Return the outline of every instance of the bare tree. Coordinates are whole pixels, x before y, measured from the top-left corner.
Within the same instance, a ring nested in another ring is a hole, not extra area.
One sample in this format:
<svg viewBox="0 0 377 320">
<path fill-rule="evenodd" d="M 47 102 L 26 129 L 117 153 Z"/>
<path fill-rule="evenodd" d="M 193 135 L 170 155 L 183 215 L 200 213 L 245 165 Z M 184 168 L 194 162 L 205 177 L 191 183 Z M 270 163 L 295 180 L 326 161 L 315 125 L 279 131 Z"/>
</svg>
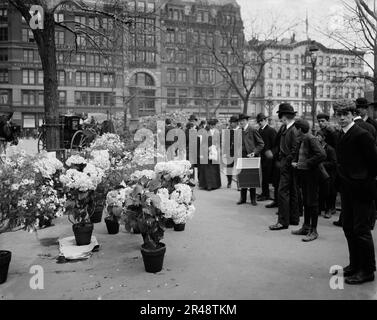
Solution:
<svg viewBox="0 0 377 320">
<path fill-rule="evenodd" d="M 273 61 L 279 53 L 277 50 L 274 55 L 266 56 L 266 50 L 278 43 L 278 39 L 284 35 L 295 26 L 299 23 L 291 24 L 287 27 L 278 27 L 275 23 L 269 27 L 265 33 L 252 32 L 252 38 L 248 43 L 240 33 L 240 27 L 237 21 L 230 27 L 221 25 L 217 26 L 220 31 L 220 35 L 227 35 L 227 38 L 221 41 L 227 42 L 226 50 L 214 42 L 207 46 L 207 52 L 209 52 L 213 61 L 212 66 L 222 77 L 224 81 L 239 97 L 242 101 L 243 105 L 243 113 L 247 113 L 249 101 L 253 91 L 262 78 L 264 73 L 264 68 L 268 63 Z"/>
<path fill-rule="evenodd" d="M 371 75 L 367 73 L 349 75 L 343 79 L 343 81 L 349 79 L 353 80 L 358 79 L 364 79 L 371 82 L 374 88 L 374 100 L 377 101 L 377 15 L 375 9 L 375 0 L 373 9 L 365 0 L 355 0 L 351 5 L 349 2 L 343 1 L 344 14 L 340 16 L 336 24 L 330 24 L 326 30 L 317 27 L 318 31 L 335 41 L 355 56 L 365 63 L 365 64 L 371 72 Z M 373 63 L 371 60 L 371 55 L 373 58 Z"/>
<path fill-rule="evenodd" d="M 116 0 L 108 1 L 98 1 L 52 0 L 8 0 L 21 14 L 29 25 L 32 19 L 32 14 L 30 10 L 33 5 L 40 5 L 43 9 L 43 29 L 38 29 L 32 28 L 33 33 L 38 49 L 41 60 L 44 77 L 44 88 L 45 118 L 47 130 L 47 150 L 59 150 L 60 146 L 59 125 L 58 127 L 59 108 L 56 51 L 55 34 L 55 30 L 62 28 L 74 34 L 77 51 L 77 39 L 81 34 L 95 48 L 102 52 L 101 44 L 97 42 L 98 37 L 111 40 L 106 34 L 99 29 L 90 26 L 77 21 L 55 21 L 54 14 L 64 6 L 71 6 L 79 11 L 110 19 L 116 23 L 128 26 L 132 25 L 135 20 L 135 16 L 123 8 Z"/>
</svg>

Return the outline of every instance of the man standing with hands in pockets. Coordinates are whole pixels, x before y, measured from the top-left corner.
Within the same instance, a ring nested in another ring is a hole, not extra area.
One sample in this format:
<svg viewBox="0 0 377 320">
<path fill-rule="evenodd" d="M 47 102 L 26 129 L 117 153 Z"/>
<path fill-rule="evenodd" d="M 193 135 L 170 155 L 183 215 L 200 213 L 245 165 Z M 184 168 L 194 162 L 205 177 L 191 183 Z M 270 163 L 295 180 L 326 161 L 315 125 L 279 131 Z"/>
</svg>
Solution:
<svg viewBox="0 0 377 320">
<path fill-rule="evenodd" d="M 262 138 L 258 131 L 250 126 L 248 121 L 250 117 L 244 114 L 239 115 L 239 124 L 242 131 L 242 158 L 250 158 L 258 156 L 264 147 L 264 143 Z M 247 193 L 247 188 L 242 188 L 240 192 L 240 200 L 236 203 L 239 205 L 246 203 Z M 256 198 L 256 188 L 250 188 L 250 193 L 251 203 L 254 207 L 257 205 Z"/>
</svg>

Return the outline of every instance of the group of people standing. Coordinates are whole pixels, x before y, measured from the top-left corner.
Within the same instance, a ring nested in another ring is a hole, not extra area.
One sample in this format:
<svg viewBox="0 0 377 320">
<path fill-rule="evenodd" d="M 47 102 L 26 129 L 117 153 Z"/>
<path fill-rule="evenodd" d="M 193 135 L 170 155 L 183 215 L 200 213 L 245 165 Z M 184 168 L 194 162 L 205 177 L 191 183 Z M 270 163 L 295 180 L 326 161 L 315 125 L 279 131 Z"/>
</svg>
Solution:
<svg viewBox="0 0 377 320">
<path fill-rule="evenodd" d="M 268 227 L 272 231 L 288 229 L 290 225 L 298 226 L 302 215 L 304 220 L 300 229 L 291 231 L 293 235 L 302 236 L 305 243 L 318 239 L 318 219 L 322 211 L 324 218 L 331 218 L 336 212 L 336 199 L 339 192 L 341 201 L 341 213 L 338 221 L 334 221 L 335 225 L 343 227 L 349 250 L 349 265 L 343 269 L 347 284 L 358 284 L 373 280 L 376 269 L 374 245 L 371 231 L 374 227 L 376 219 L 377 189 L 377 122 L 368 117 L 368 109 L 370 105 L 365 98 L 360 98 L 355 101 L 343 99 L 334 102 L 334 112 L 338 125 L 331 124 L 329 114 L 321 113 L 317 115 L 319 130 L 311 130 L 308 121 L 296 117 L 296 113 L 291 105 L 287 103 L 280 104 L 277 114 L 282 124 L 278 131 L 269 125 L 267 116 L 258 113 L 256 120 L 259 128 L 255 128 L 249 121 L 249 116 L 242 114 L 230 117 L 228 129 L 230 129 L 230 152 L 232 157 L 235 153 L 233 139 L 237 130 L 242 130 L 242 158 L 261 157 L 262 179 L 261 194 L 256 195 L 256 188 L 249 189 L 251 204 L 256 207 L 258 201 L 274 200 L 265 207 L 278 209 L 276 223 Z M 189 139 L 189 131 L 204 129 L 208 132 L 209 162 L 201 164 L 199 155 L 197 164 L 199 187 L 208 190 L 221 188 L 219 152 L 211 148 L 218 121 L 213 119 L 199 125 L 196 117 L 192 114 L 186 127 L 186 139 Z M 247 202 L 248 189 L 240 189 L 240 198 L 237 204 L 241 205 Z M 228 173 L 226 186 L 230 189 L 234 176 Z M 198 134 L 198 153 L 203 138 Z M 274 187 L 273 198 L 270 197 L 270 184 Z M 227 163 L 224 167 L 232 168 L 236 163 Z"/>
</svg>

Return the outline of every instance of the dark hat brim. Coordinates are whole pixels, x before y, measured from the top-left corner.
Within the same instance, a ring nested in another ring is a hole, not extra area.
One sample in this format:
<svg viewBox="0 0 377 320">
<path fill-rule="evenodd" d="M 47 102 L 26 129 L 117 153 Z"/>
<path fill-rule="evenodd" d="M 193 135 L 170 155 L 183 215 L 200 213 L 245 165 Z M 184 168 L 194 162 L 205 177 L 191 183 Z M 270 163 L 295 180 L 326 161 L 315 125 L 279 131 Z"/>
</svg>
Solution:
<svg viewBox="0 0 377 320">
<path fill-rule="evenodd" d="M 292 111 L 284 110 L 280 110 L 276 112 L 278 113 L 276 114 L 297 114 L 297 111 Z"/>
</svg>

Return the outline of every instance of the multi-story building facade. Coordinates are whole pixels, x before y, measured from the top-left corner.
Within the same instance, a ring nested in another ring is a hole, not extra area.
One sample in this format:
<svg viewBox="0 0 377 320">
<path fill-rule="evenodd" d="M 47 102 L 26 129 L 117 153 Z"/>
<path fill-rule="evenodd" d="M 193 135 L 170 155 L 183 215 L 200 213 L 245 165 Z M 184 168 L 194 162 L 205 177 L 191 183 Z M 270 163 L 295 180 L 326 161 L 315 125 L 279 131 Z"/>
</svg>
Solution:
<svg viewBox="0 0 377 320">
<path fill-rule="evenodd" d="M 216 107 L 217 113 L 230 114 L 238 112 L 241 104 L 237 95 L 233 92 L 225 89 L 223 79 L 211 66 L 212 58 L 206 51 L 212 43 L 228 53 L 230 32 L 237 28 L 236 32 L 239 36 L 239 43 L 243 42 L 243 27 L 239 7 L 235 0 L 205 0 L 201 1 L 177 0 L 166 2 L 155 0 L 125 0 L 117 10 L 124 10 L 130 17 L 134 17 L 134 23 L 132 27 L 116 25 L 112 20 L 103 16 L 82 12 L 76 7 L 66 4 L 61 6 L 55 15 L 56 22 L 63 22 L 76 31 L 87 26 L 100 32 L 91 32 L 94 43 L 83 35 L 78 35 L 76 51 L 74 35 L 69 30 L 56 26 L 55 37 L 57 52 L 57 69 L 59 84 L 59 102 L 60 112 L 111 113 L 126 111 L 134 120 L 140 116 L 175 110 L 182 110 L 208 116 Z M 42 66 L 32 32 L 20 13 L 5 1 L 0 3 L 0 109 L 10 108 L 15 112 L 14 117 L 25 128 L 33 128 L 42 123 L 44 115 L 43 86 L 43 77 Z M 105 33 L 107 37 L 100 37 L 98 33 Z"/>
<path fill-rule="evenodd" d="M 230 56 L 232 51 L 230 42 L 230 38 L 234 47 L 242 46 L 244 41 L 243 24 L 240 13 L 240 7 L 235 0 L 204 0 L 200 1 L 184 0 L 175 0 L 168 3 L 161 11 L 161 24 L 164 28 L 161 39 L 162 44 L 161 57 L 161 82 L 163 101 L 163 110 L 182 110 L 195 113 L 202 117 L 210 117 L 216 109 L 216 115 L 229 116 L 240 111 L 241 103 L 238 95 L 226 84 L 222 75 L 218 73 L 214 67 L 214 57 L 210 49 L 214 48 L 219 54 Z"/>
<path fill-rule="evenodd" d="M 110 112 L 114 110 L 123 108 L 123 78 L 124 70 L 121 47 L 114 47 L 113 43 L 118 46 L 123 41 L 120 33 L 116 34 L 112 19 L 82 12 L 72 5 L 62 5 L 55 14 L 56 22 L 69 21 L 67 25 L 76 30 L 85 26 L 98 30 L 98 33 L 92 32 L 92 37 L 95 44 L 83 36 L 78 34 L 76 51 L 74 33 L 56 25 L 55 34 L 58 84 L 59 82 L 59 105 L 61 113 L 71 112 Z M 14 119 L 20 122 L 23 128 L 34 128 L 42 123 L 44 115 L 43 77 L 42 66 L 37 48 L 31 29 L 18 11 L 12 6 L 3 1 L 0 5 L 1 16 L 0 23 L 0 109 L 11 108 L 15 112 Z M 120 40 L 112 42 L 108 41 L 109 36 Z M 100 37 L 99 33 L 106 33 L 107 37 Z M 100 53 L 95 45 L 100 45 L 102 49 Z"/>
<path fill-rule="evenodd" d="M 351 78 L 364 74 L 364 66 L 360 57 L 346 50 L 328 48 L 321 44 L 310 40 L 296 42 L 293 38 L 280 41 L 267 47 L 265 51 L 265 58 L 267 62 L 264 72 L 259 84 L 261 88 L 255 97 L 250 99 L 250 113 L 265 112 L 270 108 L 270 112 L 275 113 L 280 102 L 290 102 L 299 115 L 309 115 L 312 107 L 313 69 L 312 59 L 309 48 L 314 46 L 317 50 L 315 54 L 314 74 L 316 111 L 332 112 L 332 102 L 339 98 L 347 98 L 354 99 L 364 96 L 365 81 L 360 78 Z"/>
</svg>

